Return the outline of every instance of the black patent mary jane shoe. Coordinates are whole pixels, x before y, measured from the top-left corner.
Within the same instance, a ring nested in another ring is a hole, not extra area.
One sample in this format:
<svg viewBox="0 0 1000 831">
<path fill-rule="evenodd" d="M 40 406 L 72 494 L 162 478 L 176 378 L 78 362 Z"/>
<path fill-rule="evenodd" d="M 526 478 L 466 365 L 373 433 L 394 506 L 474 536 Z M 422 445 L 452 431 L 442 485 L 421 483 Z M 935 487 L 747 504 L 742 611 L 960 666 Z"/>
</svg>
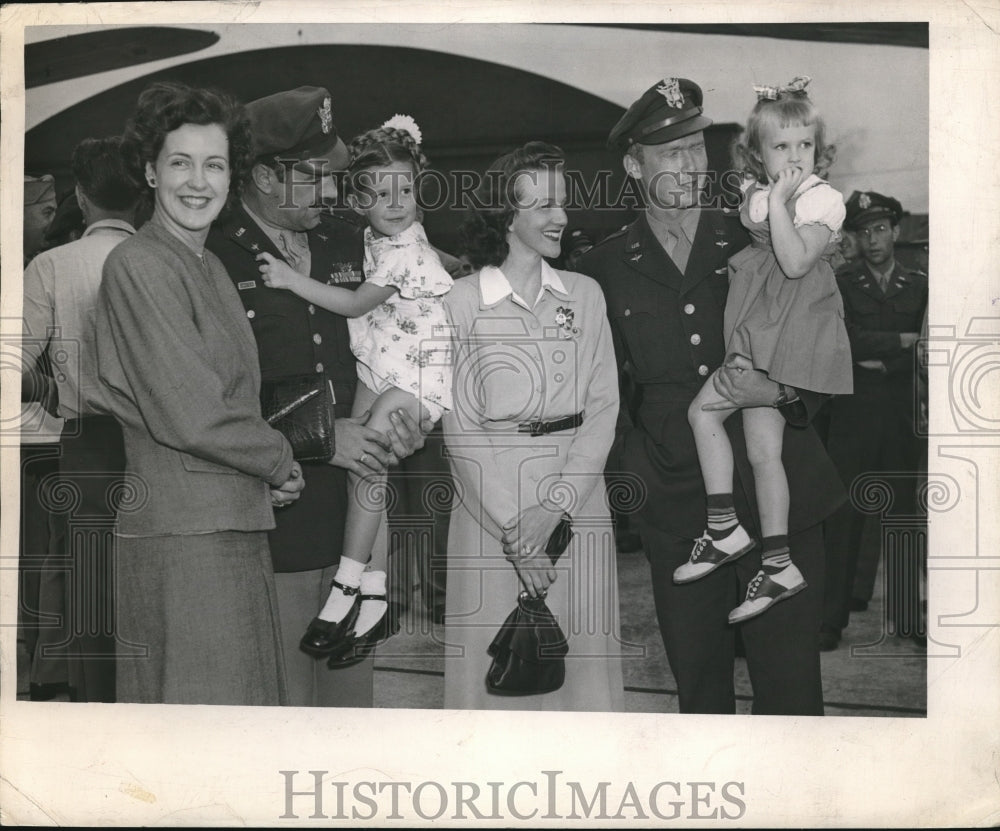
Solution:
<svg viewBox="0 0 1000 831">
<path fill-rule="evenodd" d="M 350 650 L 353 644 L 353 633 L 360 609 L 361 597 L 359 588 L 346 586 L 333 579 L 332 589 L 339 590 L 346 596 L 354 595 L 354 602 L 342 620 L 337 622 L 327 621 L 317 617 L 313 619 L 300 641 L 300 648 L 309 655 L 319 658 L 341 655 Z"/>
</svg>

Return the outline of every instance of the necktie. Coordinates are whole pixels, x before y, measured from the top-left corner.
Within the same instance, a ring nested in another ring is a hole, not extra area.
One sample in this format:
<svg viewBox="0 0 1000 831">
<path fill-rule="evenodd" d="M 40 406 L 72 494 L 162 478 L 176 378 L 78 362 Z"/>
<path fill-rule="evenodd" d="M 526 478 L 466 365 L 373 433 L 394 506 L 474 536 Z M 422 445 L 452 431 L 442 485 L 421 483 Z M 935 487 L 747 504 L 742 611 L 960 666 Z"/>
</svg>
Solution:
<svg viewBox="0 0 1000 831">
<path fill-rule="evenodd" d="M 303 270 L 305 256 L 309 253 L 308 244 L 306 243 L 303 250 L 303 245 L 300 239 L 300 235 L 293 232 L 287 232 L 283 230 L 278 237 L 279 246 L 286 260 L 292 268 L 301 273 L 308 273 Z"/>
<path fill-rule="evenodd" d="M 691 248 L 690 242 L 680 222 L 668 225 L 668 231 L 670 238 L 670 249 L 668 253 L 680 272 L 684 273 Z"/>
</svg>

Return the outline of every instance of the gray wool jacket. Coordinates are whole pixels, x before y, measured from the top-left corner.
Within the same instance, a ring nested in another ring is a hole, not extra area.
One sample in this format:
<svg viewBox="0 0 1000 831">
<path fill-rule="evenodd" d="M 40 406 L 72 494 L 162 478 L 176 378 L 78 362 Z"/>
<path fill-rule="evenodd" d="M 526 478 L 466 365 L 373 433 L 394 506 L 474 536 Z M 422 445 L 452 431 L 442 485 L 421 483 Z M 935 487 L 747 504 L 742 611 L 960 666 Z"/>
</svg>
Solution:
<svg viewBox="0 0 1000 831">
<path fill-rule="evenodd" d="M 268 490 L 286 481 L 292 469 L 292 450 L 286 439 L 260 417 L 260 377 L 255 341 L 237 292 L 220 261 L 206 249 L 200 257 L 154 219 L 113 250 L 105 263 L 97 311 L 96 332 L 99 378 L 106 388 L 109 411 L 122 424 L 126 454 L 127 496 L 119 510 L 118 533 L 129 536 L 267 530 L 275 526 Z"/>
</svg>

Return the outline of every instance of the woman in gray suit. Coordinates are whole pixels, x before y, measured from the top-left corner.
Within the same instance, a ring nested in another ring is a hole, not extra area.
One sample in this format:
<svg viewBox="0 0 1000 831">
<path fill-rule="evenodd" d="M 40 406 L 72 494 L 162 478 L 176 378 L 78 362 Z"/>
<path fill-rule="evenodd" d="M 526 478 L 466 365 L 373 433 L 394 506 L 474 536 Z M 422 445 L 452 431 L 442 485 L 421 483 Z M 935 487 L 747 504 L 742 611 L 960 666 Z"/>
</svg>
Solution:
<svg viewBox="0 0 1000 831">
<path fill-rule="evenodd" d="M 203 247 L 211 224 L 227 201 L 231 182 L 239 182 L 252 151 L 249 128 L 241 106 L 219 92 L 161 83 L 144 90 L 123 137 L 123 153 L 153 192 L 153 218 L 108 257 L 104 270 L 97 324 L 99 373 L 110 394 L 110 409 L 123 428 L 128 477 L 134 484 L 117 517 L 119 634 L 140 657 L 122 658 L 118 672 L 117 701 L 253 705 L 284 703 L 285 687 L 275 610 L 274 582 L 266 531 L 274 526 L 273 510 L 296 499 L 304 483 L 287 440 L 260 417 L 260 379 L 253 334 L 236 290 L 219 260 Z"/>
</svg>

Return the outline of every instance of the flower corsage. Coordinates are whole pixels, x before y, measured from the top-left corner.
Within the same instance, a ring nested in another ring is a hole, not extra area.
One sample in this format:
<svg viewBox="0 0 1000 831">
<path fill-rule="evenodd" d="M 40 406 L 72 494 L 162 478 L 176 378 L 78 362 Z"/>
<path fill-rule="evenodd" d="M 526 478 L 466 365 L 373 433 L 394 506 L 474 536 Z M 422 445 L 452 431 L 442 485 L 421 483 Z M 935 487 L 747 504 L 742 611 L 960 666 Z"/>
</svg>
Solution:
<svg viewBox="0 0 1000 831">
<path fill-rule="evenodd" d="M 580 331 L 578 327 L 574 326 L 574 311 L 570 308 L 561 306 L 556 308 L 555 323 L 561 330 L 561 337 L 566 338 L 570 338 L 579 335 Z"/>
</svg>

